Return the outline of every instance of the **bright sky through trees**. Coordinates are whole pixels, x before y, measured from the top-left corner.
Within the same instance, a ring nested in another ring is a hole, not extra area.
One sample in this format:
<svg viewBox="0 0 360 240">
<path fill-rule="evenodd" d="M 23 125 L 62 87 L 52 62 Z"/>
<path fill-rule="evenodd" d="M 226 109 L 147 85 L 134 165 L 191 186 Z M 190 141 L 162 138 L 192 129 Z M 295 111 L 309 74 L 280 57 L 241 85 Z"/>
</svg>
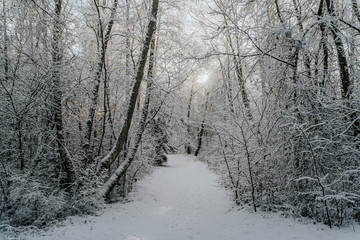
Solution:
<svg viewBox="0 0 360 240">
<path fill-rule="evenodd" d="M 202 73 L 201 73 L 197 79 L 197 82 L 201 84 L 206 84 L 208 82 L 210 74 L 208 74 L 210 73 L 206 71 Z"/>
</svg>

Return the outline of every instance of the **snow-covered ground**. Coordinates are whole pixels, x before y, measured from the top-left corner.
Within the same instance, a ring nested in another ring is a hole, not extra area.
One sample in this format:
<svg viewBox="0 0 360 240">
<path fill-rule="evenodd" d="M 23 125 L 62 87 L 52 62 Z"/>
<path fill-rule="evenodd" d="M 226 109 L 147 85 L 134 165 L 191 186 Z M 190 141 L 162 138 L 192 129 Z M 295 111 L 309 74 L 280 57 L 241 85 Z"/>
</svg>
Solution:
<svg viewBox="0 0 360 240">
<path fill-rule="evenodd" d="M 116 204 L 110 205 L 101 216 L 84 218 L 76 217 L 69 219 L 63 227 L 58 227 L 46 232 L 42 232 L 41 235 L 25 236 L 20 239 L 43 240 L 185 240 L 267 240 L 273 239 L 280 240 L 360 240 L 360 227 L 356 226 L 340 229 L 330 229 L 326 226 L 321 224 L 316 225 L 299 223 L 291 218 L 283 218 L 277 215 L 262 213 L 252 213 L 246 210 L 236 210 L 226 191 L 218 185 L 217 176 L 209 171 L 205 165 L 187 156 L 174 155 L 169 157 L 168 167 L 158 168 L 154 174 L 141 181 L 132 197 L 132 201 L 125 204 Z"/>
</svg>

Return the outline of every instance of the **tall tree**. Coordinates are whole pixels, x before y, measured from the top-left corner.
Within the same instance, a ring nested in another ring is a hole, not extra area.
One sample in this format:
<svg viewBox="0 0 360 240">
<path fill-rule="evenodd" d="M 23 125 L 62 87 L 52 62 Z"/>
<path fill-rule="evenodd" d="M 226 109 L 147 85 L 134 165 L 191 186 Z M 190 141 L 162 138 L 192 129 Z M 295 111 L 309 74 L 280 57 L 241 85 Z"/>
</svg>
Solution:
<svg viewBox="0 0 360 240">
<path fill-rule="evenodd" d="M 110 166 L 116 159 L 120 154 L 123 149 L 125 143 L 129 132 L 139 92 L 141 83 L 143 78 L 144 72 L 150 46 L 151 40 L 156 28 L 156 23 L 158 10 L 159 0 L 153 0 L 152 4 L 151 13 L 147 30 L 145 41 L 144 41 L 142 50 L 137 66 L 137 70 L 134 83 L 132 88 L 128 105 L 126 112 L 125 120 L 118 137 L 116 143 L 111 150 L 100 162 L 98 168 L 98 172 L 105 168 Z"/>
<path fill-rule="evenodd" d="M 149 111 L 149 107 L 150 103 L 151 93 L 153 78 L 153 71 L 155 60 L 155 36 L 153 35 L 150 47 L 149 64 L 145 99 L 143 105 L 142 112 L 140 120 L 133 145 L 126 154 L 125 159 L 119 166 L 115 172 L 111 177 L 104 185 L 102 188 L 104 197 L 108 197 L 111 192 L 114 188 L 118 182 L 125 174 L 127 170 L 135 159 L 136 153 L 140 144 L 142 136 L 144 132 L 146 124 Z"/>
<path fill-rule="evenodd" d="M 71 186 L 75 182 L 76 178 L 75 170 L 73 164 L 73 163 L 68 151 L 65 146 L 64 127 L 62 113 L 62 105 L 61 74 L 63 53 L 62 44 L 63 25 L 64 23 L 62 17 L 62 0 L 54 0 L 55 6 L 54 11 L 52 48 L 52 69 L 51 80 L 52 94 L 51 103 L 52 107 L 51 111 L 53 115 L 53 120 L 56 130 L 57 151 L 63 164 L 65 171 L 67 175 L 67 183 Z"/>
<path fill-rule="evenodd" d="M 105 25 L 102 18 L 101 11 L 102 6 L 100 5 L 98 0 L 93 1 L 96 11 L 98 20 L 100 51 L 98 55 L 98 59 L 94 82 L 95 83 L 92 92 L 91 102 L 87 122 L 86 120 L 85 138 L 83 147 L 84 151 L 85 165 L 90 161 L 92 157 L 92 153 L 90 151 L 91 141 L 91 137 L 94 123 L 95 119 L 94 119 L 97 106 L 98 105 L 99 91 L 102 75 L 105 69 L 106 74 L 106 54 L 109 42 L 111 38 L 111 34 L 114 23 L 114 20 L 118 3 L 118 0 L 114 0 L 111 9 L 110 15 L 110 19 L 106 26 L 106 29 L 104 29 Z M 106 114 L 107 110 L 106 105 L 108 91 L 107 80 L 107 76 L 104 76 L 104 107 L 105 105 L 104 114 L 104 121 L 106 118 Z M 104 128 L 102 132 L 105 132 Z"/>
</svg>

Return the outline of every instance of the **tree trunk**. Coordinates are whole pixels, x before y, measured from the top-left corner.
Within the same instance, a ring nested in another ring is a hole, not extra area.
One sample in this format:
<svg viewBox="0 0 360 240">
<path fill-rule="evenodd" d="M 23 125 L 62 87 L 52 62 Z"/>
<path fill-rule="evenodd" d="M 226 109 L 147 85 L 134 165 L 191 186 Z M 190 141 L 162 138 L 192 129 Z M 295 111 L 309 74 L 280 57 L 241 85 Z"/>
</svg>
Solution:
<svg viewBox="0 0 360 240">
<path fill-rule="evenodd" d="M 352 6 L 353 11 L 359 22 L 360 22 L 360 15 L 358 6 L 357 1 L 358 0 L 351 0 Z"/>
<path fill-rule="evenodd" d="M 200 129 L 200 131 L 198 135 L 198 143 L 197 148 L 194 154 L 194 156 L 198 156 L 200 149 L 201 151 L 202 143 L 202 139 L 204 134 L 205 122 L 205 116 L 207 111 L 207 107 L 208 101 L 209 92 L 207 92 L 206 96 L 206 100 L 205 107 L 204 116 Z"/>
<path fill-rule="evenodd" d="M 333 0 L 326 0 L 327 9 L 329 13 L 334 20 L 330 21 L 331 25 L 329 27 L 332 33 L 336 48 L 338 60 L 338 64 L 340 73 L 340 75 L 342 98 L 347 100 L 351 99 L 352 91 L 353 84 L 351 83 L 349 69 L 347 61 L 347 58 L 345 50 L 346 49 L 342 40 L 342 34 L 339 29 L 338 22 L 336 21 L 337 17 Z M 358 119 L 358 115 L 357 111 L 352 111 L 350 114 L 350 121 L 354 123 L 352 123 L 352 127 L 354 132 L 354 136 L 358 136 L 360 133 L 360 120 Z"/>
<path fill-rule="evenodd" d="M 335 19 L 337 18 L 335 10 L 334 1 L 332 0 L 326 0 L 327 9 L 332 18 L 333 18 L 330 23 L 332 24 L 329 27 L 332 33 L 336 48 L 338 60 L 338 64 L 340 73 L 340 77 L 342 94 L 343 99 L 348 99 L 350 96 L 350 90 L 351 85 L 349 73 L 348 68 L 347 59 L 345 51 L 345 48 L 342 39 L 342 34 L 339 29 L 338 23 Z"/>
<path fill-rule="evenodd" d="M 149 109 L 151 93 L 154 61 L 154 56 L 155 44 L 154 37 L 151 43 L 151 48 L 149 60 L 148 78 L 147 80 L 146 95 L 144 103 L 141 117 L 140 121 L 136 135 L 134 145 L 130 150 L 126 156 L 125 162 L 122 162 L 115 172 L 105 184 L 102 188 L 102 192 L 104 197 L 108 197 L 111 192 L 114 188 L 120 179 L 124 177 L 127 171 L 134 159 L 139 146 L 141 141 L 142 135 L 145 129 Z M 159 1 L 155 0 L 153 1 Z"/>
<path fill-rule="evenodd" d="M 194 84 L 193 84 L 190 91 L 190 98 L 188 103 L 187 114 L 187 122 L 188 120 L 187 127 L 187 131 L 190 136 L 191 133 L 190 124 L 191 110 L 191 106 L 194 94 L 195 94 L 194 89 Z M 191 154 L 191 145 L 189 140 L 186 144 L 185 149 L 187 154 Z"/>
<path fill-rule="evenodd" d="M 245 135 L 244 130 L 241 126 L 240 128 L 241 132 L 244 143 L 243 145 L 244 145 L 246 156 L 248 168 L 250 184 L 251 184 L 251 189 L 252 203 L 254 211 L 255 213 L 257 210 L 256 204 L 255 187 L 253 173 L 251 161 L 251 157 L 248 143 Z"/>
<path fill-rule="evenodd" d="M 115 145 L 111 150 L 100 162 L 97 171 L 98 172 L 105 168 L 109 167 L 116 159 L 120 154 L 123 148 L 127 138 L 130 128 L 133 115 L 135 108 L 138 95 L 142 79 L 143 79 L 144 71 L 146 63 L 152 37 L 156 29 L 156 23 L 159 1 L 160 0 L 153 0 L 151 13 L 151 17 L 148 25 L 146 37 L 140 58 L 138 62 L 138 67 L 135 79 L 135 82 L 132 89 L 128 106 L 127 108 L 125 120 Z M 121 163 L 120 167 L 124 165 Z"/>
<path fill-rule="evenodd" d="M 5 3 L 5 0 L 3 0 L 3 7 L 3 14 L 2 12 L 3 18 L 2 30 L 3 32 L 3 47 L 2 51 L 4 62 L 3 64 L 4 68 L 4 80 L 6 80 L 6 82 L 9 78 L 9 66 L 8 49 L 8 45 L 7 26 L 7 15 L 6 13 L 7 11 Z"/>
<path fill-rule="evenodd" d="M 83 150 L 85 155 L 84 161 L 85 167 L 92 157 L 92 153 L 90 151 L 91 142 L 91 138 L 92 132 L 99 94 L 99 89 L 101 81 L 101 77 L 105 66 L 106 52 L 110 38 L 112 29 L 114 22 L 114 18 L 116 13 L 116 9 L 118 4 L 118 0 L 114 0 L 113 8 L 112 6 L 111 11 L 111 15 L 110 20 L 107 26 L 106 32 L 104 33 L 99 6 L 96 0 L 94 0 L 94 4 L 97 11 L 98 19 L 99 22 L 101 46 L 99 59 L 95 76 L 95 84 L 92 93 L 92 97 L 88 117 L 86 124 L 85 137 L 84 135 L 85 141 L 84 140 Z"/>
<path fill-rule="evenodd" d="M 76 178 L 75 172 L 73 164 L 65 147 L 65 141 L 63 133 L 62 105 L 62 94 L 60 82 L 61 77 L 60 73 L 62 58 L 61 47 L 60 47 L 63 30 L 63 23 L 61 19 L 62 9 L 62 0 L 53 0 L 55 1 L 53 33 L 52 50 L 52 83 L 53 87 L 52 106 L 52 111 L 53 119 L 56 129 L 57 152 L 58 152 L 67 176 L 67 183 L 70 187 L 75 182 Z"/>
<path fill-rule="evenodd" d="M 23 172 L 25 167 L 25 162 L 23 146 L 22 120 L 24 117 L 20 116 L 13 98 L 13 87 L 11 90 L 7 90 L 3 82 L 6 83 L 10 80 L 9 61 L 8 49 L 9 41 L 7 33 L 7 11 L 6 7 L 5 0 L 3 0 L 2 5 L 2 18 L 3 22 L 2 26 L 3 44 L 1 51 L 2 56 L 3 60 L 3 69 L 4 73 L 0 80 L 1 84 L 5 91 L 12 108 L 16 117 L 15 131 L 17 135 L 18 153 L 18 159 L 20 163 L 20 171 Z M 15 81 L 15 80 L 12 76 L 12 80 Z M 14 86 L 14 81 L 11 85 Z"/>
<path fill-rule="evenodd" d="M 205 123 L 205 119 L 204 119 L 201 125 L 200 131 L 198 135 L 198 144 L 194 154 L 194 156 L 198 156 L 199 152 L 201 149 L 202 143 L 202 139 L 204 132 Z"/>
<path fill-rule="evenodd" d="M 226 67 L 224 65 L 219 57 L 217 59 L 219 63 L 222 75 L 222 77 L 224 80 L 224 89 L 226 97 L 224 97 L 225 101 L 225 104 L 228 104 L 230 109 L 230 113 L 234 113 L 234 107 L 233 100 L 232 87 L 230 75 L 230 67 L 228 63 L 227 65 L 225 61 Z M 227 98 L 227 102 L 226 100 Z"/>
<path fill-rule="evenodd" d="M 326 35 L 326 28 L 325 23 L 321 22 L 320 24 L 321 36 L 320 47 L 322 48 L 323 52 L 323 72 L 321 81 L 317 81 L 318 86 L 319 85 L 321 93 L 325 93 L 325 88 L 328 76 L 329 64 L 329 52 L 327 44 Z M 318 11 L 318 20 L 322 20 L 320 19 L 324 17 L 324 10 L 323 8 L 324 2 L 325 1 L 321 0 Z M 315 76 L 317 76 L 318 70 L 316 67 L 315 72 Z M 322 62 L 317 59 L 316 58 L 316 62 Z"/>
<path fill-rule="evenodd" d="M 233 56 L 233 63 L 235 67 L 236 78 L 237 78 L 244 107 L 245 107 L 246 113 L 250 120 L 254 119 L 253 118 L 250 108 L 250 103 L 248 95 L 246 90 L 244 77 L 243 74 L 243 69 L 240 61 L 237 57 L 239 53 L 240 52 L 236 53 L 234 45 L 229 31 L 227 33 L 227 38 L 228 44 L 231 50 L 231 52 Z M 225 26 L 226 25 L 228 29 L 229 27 L 228 23 L 224 15 Z M 239 47 L 238 44 L 237 42 L 237 47 Z"/>
</svg>

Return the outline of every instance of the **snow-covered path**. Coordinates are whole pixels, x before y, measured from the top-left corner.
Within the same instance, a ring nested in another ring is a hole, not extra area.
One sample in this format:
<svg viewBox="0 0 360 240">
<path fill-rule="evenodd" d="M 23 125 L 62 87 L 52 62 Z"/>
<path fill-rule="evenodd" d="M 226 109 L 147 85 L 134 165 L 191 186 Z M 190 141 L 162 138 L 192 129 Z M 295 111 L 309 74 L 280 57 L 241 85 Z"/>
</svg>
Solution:
<svg viewBox="0 0 360 240">
<path fill-rule="evenodd" d="M 284 219 L 272 214 L 255 214 L 244 210 L 238 211 L 232 210 L 233 204 L 226 192 L 217 184 L 217 176 L 209 171 L 203 163 L 197 162 L 186 156 L 175 155 L 169 156 L 168 167 L 158 168 L 154 174 L 141 181 L 136 191 L 133 195 L 133 201 L 125 204 L 116 204 L 109 206 L 101 216 L 83 218 L 75 217 L 65 226 L 54 229 L 39 236 L 27 237 L 27 239 L 46 240 L 153 240 L 263 240 L 271 239 L 282 240 L 296 239 L 301 240 L 353 240 L 360 239 L 359 228 L 356 233 L 352 229 L 332 230 L 321 224 L 317 225 L 296 223 L 293 219 Z"/>
</svg>

